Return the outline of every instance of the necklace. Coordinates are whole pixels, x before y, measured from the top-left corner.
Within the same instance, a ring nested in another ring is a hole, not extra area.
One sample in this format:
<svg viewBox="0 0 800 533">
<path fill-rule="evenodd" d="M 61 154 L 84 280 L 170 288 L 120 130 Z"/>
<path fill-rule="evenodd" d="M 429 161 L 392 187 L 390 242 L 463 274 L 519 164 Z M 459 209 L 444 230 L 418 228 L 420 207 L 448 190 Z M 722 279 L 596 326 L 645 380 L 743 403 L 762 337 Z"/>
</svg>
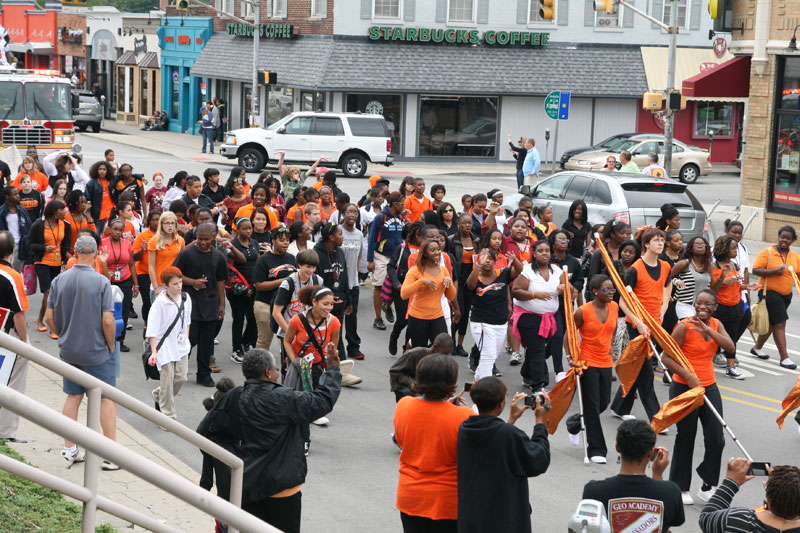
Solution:
<svg viewBox="0 0 800 533">
<path fill-rule="evenodd" d="M 692 257 L 691 260 L 692 264 L 694 267 L 698 272 L 702 272 L 704 271 L 704 267 L 698 267 L 694 257 Z"/>
</svg>

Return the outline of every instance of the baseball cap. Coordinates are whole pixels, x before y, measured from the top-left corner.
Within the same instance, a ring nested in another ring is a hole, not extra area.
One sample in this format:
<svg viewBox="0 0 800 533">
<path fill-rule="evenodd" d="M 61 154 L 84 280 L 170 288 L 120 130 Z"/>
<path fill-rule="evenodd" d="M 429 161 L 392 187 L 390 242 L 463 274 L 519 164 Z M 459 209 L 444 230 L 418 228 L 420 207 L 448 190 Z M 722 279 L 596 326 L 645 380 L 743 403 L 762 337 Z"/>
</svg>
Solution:
<svg viewBox="0 0 800 533">
<path fill-rule="evenodd" d="M 379 180 L 381 179 L 381 175 L 373 175 L 369 177 L 369 183 L 371 188 L 374 188 Z"/>
<path fill-rule="evenodd" d="M 90 236 L 86 235 L 82 235 L 77 239 L 75 243 L 74 250 L 78 253 L 88 254 L 97 252 L 97 244 L 94 238 Z"/>
</svg>

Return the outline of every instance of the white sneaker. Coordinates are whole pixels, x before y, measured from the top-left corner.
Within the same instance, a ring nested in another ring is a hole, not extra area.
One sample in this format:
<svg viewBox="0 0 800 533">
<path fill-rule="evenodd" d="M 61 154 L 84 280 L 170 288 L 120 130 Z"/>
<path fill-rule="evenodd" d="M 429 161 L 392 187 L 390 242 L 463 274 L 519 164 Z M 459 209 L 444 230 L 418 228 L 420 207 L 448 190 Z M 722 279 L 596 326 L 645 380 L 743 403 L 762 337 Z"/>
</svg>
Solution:
<svg viewBox="0 0 800 533">
<path fill-rule="evenodd" d="M 219 345 L 219 341 L 216 337 L 213 342 L 215 346 L 216 345 Z"/>
<path fill-rule="evenodd" d="M 666 428 L 660 432 L 659 435 L 668 435 L 669 433 L 669 428 Z"/>
<path fill-rule="evenodd" d="M 568 433 L 569 440 L 570 444 L 574 447 L 578 447 L 580 444 L 580 434 L 574 434 Z"/>
<path fill-rule="evenodd" d="M 612 410 L 610 410 L 611 414 L 616 417 L 622 419 L 623 421 L 634 420 L 637 418 L 634 415 L 630 414 L 622 415 Z"/>
<path fill-rule="evenodd" d="M 681 496 L 682 502 L 685 505 L 691 505 L 695 504 L 693 499 L 688 491 L 684 492 L 681 492 Z"/>
<path fill-rule="evenodd" d="M 510 358 L 509 362 L 511 366 L 515 366 L 521 364 L 523 359 L 522 358 L 521 354 L 517 352 L 513 352 L 510 357 Z"/>
<path fill-rule="evenodd" d="M 354 365 L 354 361 L 350 359 L 347 359 L 340 362 L 340 371 L 343 375 L 351 373 Z"/>
<path fill-rule="evenodd" d="M 320 426 L 325 426 L 329 424 L 329 420 L 328 418 L 323 416 L 311 422 L 315 425 Z"/>
<path fill-rule="evenodd" d="M 697 494 L 699 499 L 703 501 L 704 502 L 708 502 L 711 497 L 715 493 L 716 489 L 717 488 L 712 486 L 709 490 L 705 491 L 702 490 L 702 487 L 699 489 Z"/>
<path fill-rule="evenodd" d="M 557 383 L 564 379 L 566 376 L 566 372 L 562 371 L 563 372 L 558 372 L 555 376 L 555 383 Z"/>
<path fill-rule="evenodd" d="M 107 460 L 103 460 L 101 467 L 103 471 L 115 471 L 120 469 L 120 467 L 114 463 L 110 461 Z"/>
<path fill-rule="evenodd" d="M 725 375 L 731 378 L 738 380 L 744 380 L 745 378 L 736 368 L 732 367 L 727 367 L 725 373 Z"/>
<path fill-rule="evenodd" d="M 504 348 L 506 352 L 506 353 L 510 354 L 513 352 L 513 348 L 510 345 L 506 344 L 505 344 Z"/>
<path fill-rule="evenodd" d="M 356 385 L 362 382 L 362 378 L 353 375 L 353 374 L 348 373 L 346 374 L 342 374 L 342 380 L 341 385 L 344 387 L 348 387 Z"/>
<path fill-rule="evenodd" d="M 85 462 L 85 451 L 76 446 L 76 450 L 72 451 L 67 448 L 62 448 L 61 455 L 68 463 L 68 468 L 72 466 L 75 463 Z"/>
<path fill-rule="evenodd" d="M 727 360 L 723 352 L 718 352 L 715 356 L 713 362 L 714 365 L 718 367 L 723 367 L 727 366 Z"/>
<path fill-rule="evenodd" d="M 602 456 L 594 456 L 590 458 L 590 462 L 597 464 L 606 464 L 607 462 L 606 458 Z"/>
</svg>

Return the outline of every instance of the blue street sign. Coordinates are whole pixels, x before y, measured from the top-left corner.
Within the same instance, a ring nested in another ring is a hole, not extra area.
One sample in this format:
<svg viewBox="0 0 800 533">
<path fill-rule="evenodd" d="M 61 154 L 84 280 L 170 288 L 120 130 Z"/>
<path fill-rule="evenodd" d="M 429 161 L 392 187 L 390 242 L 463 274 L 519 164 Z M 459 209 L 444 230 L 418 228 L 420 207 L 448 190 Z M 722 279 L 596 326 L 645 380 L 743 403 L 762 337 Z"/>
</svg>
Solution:
<svg viewBox="0 0 800 533">
<path fill-rule="evenodd" d="M 558 116 L 558 120 L 567 120 L 569 115 L 570 96 L 570 92 L 565 91 L 561 91 L 560 94 Z"/>
</svg>

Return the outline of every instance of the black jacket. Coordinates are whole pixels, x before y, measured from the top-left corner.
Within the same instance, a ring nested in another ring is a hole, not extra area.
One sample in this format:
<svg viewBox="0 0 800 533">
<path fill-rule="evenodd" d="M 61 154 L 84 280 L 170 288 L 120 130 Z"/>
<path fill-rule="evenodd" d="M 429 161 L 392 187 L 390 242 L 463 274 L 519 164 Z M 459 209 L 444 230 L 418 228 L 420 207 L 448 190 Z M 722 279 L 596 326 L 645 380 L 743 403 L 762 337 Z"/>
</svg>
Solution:
<svg viewBox="0 0 800 533">
<path fill-rule="evenodd" d="M 96 179 L 90 179 L 86 185 L 84 193 L 87 199 L 91 204 L 90 212 L 92 220 L 99 221 L 102 205 L 102 199 L 103 195 L 102 184 Z M 111 187 L 110 182 L 108 187 Z"/>
<path fill-rule="evenodd" d="M 29 235 L 32 224 L 27 210 L 17 204 L 17 209 L 19 225 L 20 241 L 18 245 L 18 250 L 17 254 L 20 259 L 27 262 L 30 251 L 29 248 Z M 8 203 L 4 203 L 0 208 L 0 230 L 8 230 L 7 220 L 6 218 L 9 213 Z"/>
<path fill-rule="evenodd" d="M 307 470 L 301 427 L 331 412 L 339 396 L 341 388 L 341 374 L 338 367 L 329 367 L 320 377 L 319 383 L 313 392 L 297 392 L 274 382 L 258 380 L 247 380 L 241 393 L 239 404 L 239 418 L 242 434 L 240 452 L 245 464 L 242 503 L 260 501 L 288 488 L 304 483 Z"/>
<path fill-rule="evenodd" d="M 44 254 L 46 245 L 44 239 L 45 223 L 45 219 L 39 219 L 31 225 L 29 236 L 29 248 L 34 262 L 41 261 Z M 67 256 L 70 247 L 71 231 L 71 226 L 68 222 L 64 221 L 65 230 L 63 238 L 60 244 L 60 259 L 62 264 L 67 263 Z"/>
<path fill-rule="evenodd" d="M 509 142 L 510 149 L 514 152 L 514 156 L 516 160 L 516 170 L 522 170 L 524 165 L 524 161 L 527 154 L 527 149 L 523 147 L 519 147 L 515 146 L 512 142 Z"/>
<path fill-rule="evenodd" d="M 462 265 L 463 247 L 462 241 L 460 237 L 460 233 L 458 233 L 447 238 L 450 240 L 450 252 L 455 260 L 453 264 L 454 270 L 457 265 Z M 474 254 L 477 255 L 480 250 L 480 240 L 478 236 L 473 233 L 471 236 L 472 237 Z"/>
<path fill-rule="evenodd" d="M 189 197 L 187 193 L 183 195 L 182 200 L 188 207 L 195 203 L 202 207 L 208 208 L 213 210 L 216 206 L 215 202 L 211 198 L 206 195 L 201 193 L 196 202 Z"/>
<path fill-rule="evenodd" d="M 524 533 L 531 531 L 531 509 L 529 495 L 528 478 L 545 473 L 550 463 L 550 452 L 546 426 L 542 424 L 535 425 L 530 439 L 523 431 L 495 416 L 476 415 L 469 418 L 460 425 L 458 436 L 458 533 L 497 531 Z"/>
<path fill-rule="evenodd" d="M 398 293 L 397 296 L 399 299 L 399 292 L 403 282 L 409 269 L 408 260 L 411 254 L 410 246 L 404 245 L 396 248 L 387 266 L 387 274 L 394 289 Z"/>
<path fill-rule="evenodd" d="M 332 290 L 335 298 L 340 298 L 343 302 L 344 307 L 351 305 L 350 294 L 348 287 L 348 279 L 347 268 L 344 253 L 341 247 L 337 247 L 334 251 L 330 252 L 325 248 L 324 243 L 319 242 L 314 246 L 314 250 L 317 254 L 319 258 L 319 264 L 317 267 L 316 273 L 322 277 L 324 286 Z"/>
</svg>

